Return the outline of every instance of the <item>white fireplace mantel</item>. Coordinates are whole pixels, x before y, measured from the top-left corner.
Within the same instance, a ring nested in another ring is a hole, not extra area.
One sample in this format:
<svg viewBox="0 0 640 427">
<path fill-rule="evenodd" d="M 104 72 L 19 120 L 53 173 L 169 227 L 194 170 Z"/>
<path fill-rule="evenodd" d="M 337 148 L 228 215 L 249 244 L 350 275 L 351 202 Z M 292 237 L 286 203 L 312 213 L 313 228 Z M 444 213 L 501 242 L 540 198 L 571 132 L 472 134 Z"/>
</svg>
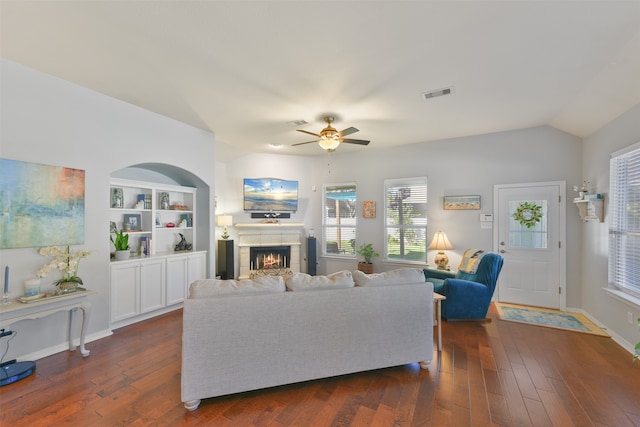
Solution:
<svg viewBox="0 0 640 427">
<path fill-rule="evenodd" d="M 296 273 L 301 271 L 301 249 L 304 237 L 304 223 L 288 223 L 284 222 L 272 223 L 257 223 L 241 223 L 235 224 L 238 238 L 239 262 L 239 279 L 247 278 L 252 274 L 250 258 L 250 248 L 257 246 L 291 246 L 291 257 L 290 264 L 292 272 Z"/>
</svg>

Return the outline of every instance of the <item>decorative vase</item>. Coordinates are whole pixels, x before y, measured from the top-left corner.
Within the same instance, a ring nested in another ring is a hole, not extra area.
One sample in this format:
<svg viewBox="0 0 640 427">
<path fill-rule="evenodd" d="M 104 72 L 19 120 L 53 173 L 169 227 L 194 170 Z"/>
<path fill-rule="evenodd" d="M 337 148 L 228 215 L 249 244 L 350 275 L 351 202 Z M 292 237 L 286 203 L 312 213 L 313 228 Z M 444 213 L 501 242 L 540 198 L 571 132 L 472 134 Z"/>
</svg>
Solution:
<svg viewBox="0 0 640 427">
<path fill-rule="evenodd" d="M 358 270 L 361 271 L 366 274 L 370 274 L 374 273 L 374 265 L 373 263 L 369 263 L 359 262 L 358 265 Z"/>
<path fill-rule="evenodd" d="M 125 260 L 130 258 L 130 252 L 127 248 L 127 250 L 117 250 L 115 253 L 115 259 L 118 260 Z"/>
<path fill-rule="evenodd" d="M 59 289 L 61 293 L 69 293 L 77 291 L 78 289 L 79 284 L 76 282 L 62 282 L 58 285 L 58 289 Z"/>
</svg>

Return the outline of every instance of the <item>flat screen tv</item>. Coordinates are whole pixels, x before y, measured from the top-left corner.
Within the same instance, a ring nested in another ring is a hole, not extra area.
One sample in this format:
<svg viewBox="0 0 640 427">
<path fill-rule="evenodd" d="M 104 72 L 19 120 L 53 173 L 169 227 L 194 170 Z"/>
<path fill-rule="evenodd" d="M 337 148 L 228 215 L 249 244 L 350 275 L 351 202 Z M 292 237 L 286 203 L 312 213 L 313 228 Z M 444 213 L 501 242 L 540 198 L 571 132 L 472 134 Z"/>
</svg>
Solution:
<svg viewBox="0 0 640 427">
<path fill-rule="evenodd" d="M 243 207 L 245 211 L 268 212 L 293 212 L 297 211 L 298 199 L 298 181 L 294 181 L 271 178 L 244 178 L 244 203 Z"/>
</svg>

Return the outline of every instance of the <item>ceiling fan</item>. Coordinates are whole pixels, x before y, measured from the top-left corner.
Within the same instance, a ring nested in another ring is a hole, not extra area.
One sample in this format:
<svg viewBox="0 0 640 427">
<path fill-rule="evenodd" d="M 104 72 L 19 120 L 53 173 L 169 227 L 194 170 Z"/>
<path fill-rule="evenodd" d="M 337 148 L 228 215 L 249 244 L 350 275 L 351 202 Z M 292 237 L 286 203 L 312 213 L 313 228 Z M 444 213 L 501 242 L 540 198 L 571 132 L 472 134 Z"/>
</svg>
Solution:
<svg viewBox="0 0 640 427">
<path fill-rule="evenodd" d="M 317 137 L 318 139 L 301 143 L 291 144 L 295 146 L 318 142 L 320 146 L 328 152 L 332 152 L 342 143 L 348 143 L 362 145 L 368 145 L 371 141 L 345 138 L 343 137 L 359 131 L 360 130 L 352 126 L 341 131 L 338 131 L 330 125 L 336 119 L 332 116 L 326 116 L 322 119 L 328 124 L 325 128 L 321 130 L 319 134 L 299 129 L 297 131 Z"/>
</svg>

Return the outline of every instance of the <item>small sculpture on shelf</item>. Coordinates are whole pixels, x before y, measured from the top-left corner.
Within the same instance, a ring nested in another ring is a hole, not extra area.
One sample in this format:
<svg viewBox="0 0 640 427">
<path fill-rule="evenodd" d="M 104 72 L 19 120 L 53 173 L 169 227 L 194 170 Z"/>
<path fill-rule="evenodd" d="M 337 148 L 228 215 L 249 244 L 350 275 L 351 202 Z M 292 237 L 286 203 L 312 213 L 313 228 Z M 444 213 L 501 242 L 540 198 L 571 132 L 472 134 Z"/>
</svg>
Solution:
<svg viewBox="0 0 640 427">
<path fill-rule="evenodd" d="M 187 242 L 185 236 L 181 233 L 179 233 L 179 234 L 181 238 L 180 242 L 175 246 L 175 251 L 190 251 L 192 248 L 192 244 Z"/>
</svg>

